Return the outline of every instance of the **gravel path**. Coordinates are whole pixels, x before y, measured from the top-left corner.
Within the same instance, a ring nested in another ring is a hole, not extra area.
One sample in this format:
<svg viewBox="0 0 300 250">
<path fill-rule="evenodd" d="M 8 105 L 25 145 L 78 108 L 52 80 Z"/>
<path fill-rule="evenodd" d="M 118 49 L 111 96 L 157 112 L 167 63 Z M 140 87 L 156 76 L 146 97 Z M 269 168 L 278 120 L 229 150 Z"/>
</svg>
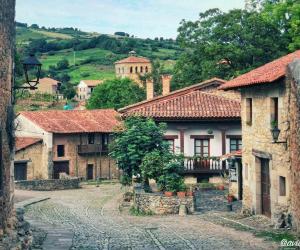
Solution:
<svg viewBox="0 0 300 250">
<path fill-rule="evenodd" d="M 98 188 L 91 186 L 86 186 L 82 189 L 51 192 L 44 194 L 52 199 L 39 203 L 35 204 L 26 209 L 26 217 L 33 225 L 47 232 L 47 236 L 43 246 L 45 250 L 76 249 L 169 249 L 175 250 L 181 249 L 275 249 L 276 246 L 259 238 L 255 238 L 251 233 L 236 231 L 230 228 L 223 227 L 201 219 L 201 216 L 191 215 L 186 217 L 172 216 L 156 216 L 140 217 L 132 216 L 122 213 L 121 215 L 118 208 L 118 201 L 121 197 L 121 190 L 119 184 L 113 185 L 102 185 Z M 41 196 L 41 193 L 35 192 L 31 196 Z"/>
</svg>

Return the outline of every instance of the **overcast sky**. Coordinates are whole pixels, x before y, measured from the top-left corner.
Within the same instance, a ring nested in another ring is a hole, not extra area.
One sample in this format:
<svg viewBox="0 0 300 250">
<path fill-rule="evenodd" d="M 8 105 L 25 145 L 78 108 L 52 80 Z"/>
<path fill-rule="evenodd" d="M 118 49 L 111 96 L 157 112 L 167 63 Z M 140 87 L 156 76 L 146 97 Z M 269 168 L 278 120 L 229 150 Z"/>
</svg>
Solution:
<svg viewBox="0 0 300 250">
<path fill-rule="evenodd" d="M 177 34 L 177 29 L 182 19 L 191 20 L 196 20 L 199 13 L 212 8 L 219 8 L 224 11 L 235 8 L 244 8 L 244 0 L 17 0 L 17 12 L 16 17 L 17 21 L 31 24 L 36 23 L 41 26 L 52 27 L 76 27 L 84 31 L 95 31 L 100 33 L 111 34 L 117 31 L 123 31 L 142 38 L 152 38 L 162 36 L 166 38 L 175 38 Z"/>
</svg>

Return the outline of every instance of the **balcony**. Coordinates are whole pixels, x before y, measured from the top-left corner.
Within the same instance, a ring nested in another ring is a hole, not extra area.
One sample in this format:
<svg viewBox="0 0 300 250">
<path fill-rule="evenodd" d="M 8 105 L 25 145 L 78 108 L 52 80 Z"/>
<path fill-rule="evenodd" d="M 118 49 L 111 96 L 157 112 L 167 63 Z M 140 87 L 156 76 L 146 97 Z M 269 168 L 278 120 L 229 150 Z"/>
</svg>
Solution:
<svg viewBox="0 0 300 250">
<path fill-rule="evenodd" d="M 217 173 L 215 174 L 222 173 L 225 169 L 226 171 L 226 167 L 222 165 L 220 158 L 216 157 L 206 158 L 196 157 L 198 158 L 190 157 L 185 157 L 184 162 L 184 174 L 197 174 L 201 173 L 206 174 Z"/>
<path fill-rule="evenodd" d="M 78 154 L 81 155 L 101 155 L 107 155 L 108 153 L 108 149 L 106 148 L 102 148 L 102 145 L 100 144 L 89 144 L 85 145 L 78 145 Z"/>
</svg>

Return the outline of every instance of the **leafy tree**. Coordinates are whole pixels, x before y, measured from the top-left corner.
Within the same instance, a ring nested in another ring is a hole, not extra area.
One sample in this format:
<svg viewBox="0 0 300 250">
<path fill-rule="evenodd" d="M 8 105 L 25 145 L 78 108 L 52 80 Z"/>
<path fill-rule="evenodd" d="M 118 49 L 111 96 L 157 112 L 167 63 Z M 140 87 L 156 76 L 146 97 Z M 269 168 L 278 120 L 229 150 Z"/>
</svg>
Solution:
<svg viewBox="0 0 300 250">
<path fill-rule="evenodd" d="M 67 82 L 68 83 L 63 83 L 61 86 L 60 93 L 62 93 L 63 94 L 65 98 L 70 99 L 74 98 L 76 94 L 76 91 L 74 87 L 71 83 Z"/>
<path fill-rule="evenodd" d="M 160 152 L 163 151 L 164 153 L 168 146 L 164 141 L 164 133 L 166 129 L 166 125 L 162 123 L 157 125 L 152 119 L 145 119 L 137 117 L 130 117 L 125 120 L 122 129 L 118 131 L 116 131 L 114 135 L 115 139 L 111 147 L 111 151 L 110 155 L 117 161 L 119 168 L 123 170 L 124 179 L 131 180 L 133 175 L 137 176 L 141 176 L 141 170 L 140 166 L 145 156 L 150 152 L 156 150 Z"/>
<path fill-rule="evenodd" d="M 138 84 L 127 78 L 123 79 L 118 79 L 108 80 L 101 84 L 96 87 L 93 92 L 87 104 L 87 109 L 107 108 L 111 108 L 118 109 L 137 102 L 141 101 L 145 99 L 145 90 L 139 87 Z"/>
<path fill-rule="evenodd" d="M 57 70 L 63 70 L 68 69 L 69 65 L 69 63 L 67 59 L 63 59 L 59 61 L 58 60 L 56 67 Z"/>
<path fill-rule="evenodd" d="M 204 80 L 216 76 L 222 78 L 228 79 L 250 70 L 281 56 L 287 53 L 287 42 L 280 28 L 274 22 L 262 17 L 261 13 L 235 9 L 225 14 L 218 9 L 212 9 L 200 14 L 200 19 L 194 22 L 183 20 L 178 30 L 179 32 L 178 40 L 184 52 L 175 66 L 174 82 L 177 88 Z M 223 64 L 221 59 L 226 59 L 229 63 Z"/>
</svg>

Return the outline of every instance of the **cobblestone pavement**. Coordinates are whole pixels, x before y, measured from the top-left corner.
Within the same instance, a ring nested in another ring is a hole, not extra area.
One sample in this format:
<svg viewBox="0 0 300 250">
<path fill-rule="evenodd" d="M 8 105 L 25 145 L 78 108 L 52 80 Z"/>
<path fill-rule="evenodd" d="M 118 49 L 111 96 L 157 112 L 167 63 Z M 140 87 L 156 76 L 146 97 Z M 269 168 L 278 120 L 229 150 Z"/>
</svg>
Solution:
<svg viewBox="0 0 300 250">
<path fill-rule="evenodd" d="M 201 218 L 201 216 L 191 215 L 185 217 L 173 216 L 151 216 L 143 217 L 131 216 L 124 212 L 121 215 L 118 208 L 118 201 L 121 197 L 120 185 L 115 185 L 102 185 L 98 188 L 93 186 L 86 186 L 82 189 L 51 192 L 44 194 L 51 198 L 51 199 L 33 205 L 27 208 L 26 217 L 34 226 L 42 228 L 48 234 L 43 246 L 45 250 L 76 249 L 169 249 L 175 250 L 180 249 L 276 249 L 277 246 L 260 238 L 255 238 L 251 233 L 236 231 L 233 229 L 214 224 Z M 34 194 L 41 195 L 39 192 Z"/>
</svg>

